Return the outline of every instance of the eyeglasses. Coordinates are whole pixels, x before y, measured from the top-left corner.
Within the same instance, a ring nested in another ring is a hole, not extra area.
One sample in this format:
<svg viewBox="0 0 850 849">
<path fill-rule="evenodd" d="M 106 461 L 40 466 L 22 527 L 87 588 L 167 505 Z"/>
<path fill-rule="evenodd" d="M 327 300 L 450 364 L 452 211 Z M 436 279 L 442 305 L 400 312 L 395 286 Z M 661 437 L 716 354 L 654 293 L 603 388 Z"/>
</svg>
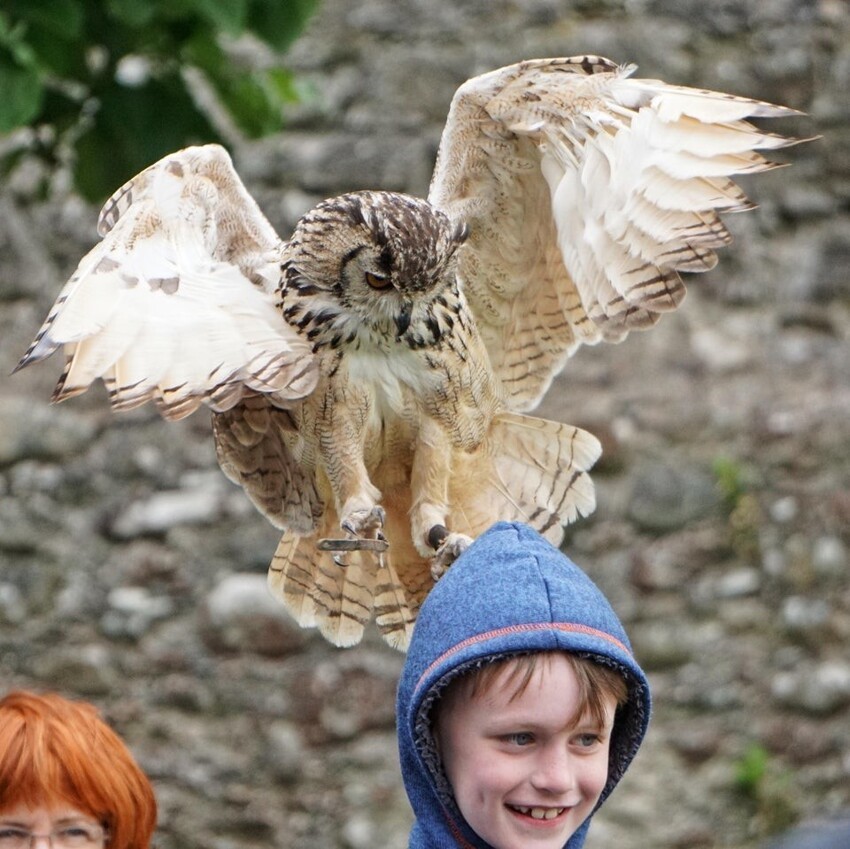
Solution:
<svg viewBox="0 0 850 849">
<path fill-rule="evenodd" d="M 45 838 L 53 849 L 102 849 L 106 839 L 106 831 L 101 825 L 86 823 L 63 825 L 47 834 L 38 834 L 27 830 L 14 827 L 0 827 L 0 849 L 32 849 L 37 839 Z"/>
</svg>

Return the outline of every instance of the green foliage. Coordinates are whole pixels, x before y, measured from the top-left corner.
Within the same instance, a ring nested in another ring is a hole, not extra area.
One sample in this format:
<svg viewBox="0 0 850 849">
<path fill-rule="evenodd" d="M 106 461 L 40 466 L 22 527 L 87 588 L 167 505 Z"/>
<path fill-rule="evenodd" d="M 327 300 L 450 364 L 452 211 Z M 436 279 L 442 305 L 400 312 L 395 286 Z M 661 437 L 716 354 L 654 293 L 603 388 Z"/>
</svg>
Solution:
<svg viewBox="0 0 850 849">
<path fill-rule="evenodd" d="M 50 165 L 67 160 L 73 168 L 75 186 L 86 198 L 98 201 L 144 167 L 170 151 L 188 144 L 222 140 L 215 121 L 194 95 L 188 71 L 200 76 L 229 121 L 247 137 L 258 137 L 280 129 L 284 106 L 297 98 L 293 78 L 279 57 L 302 31 L 318 0 L 4 0 L 0 17 L 0 134 L 30 128 L 3 143 L 0 164 L 7 174 L 22 154 L 35 154 Z M 252 38 L 257 50 L 227 51 L 239 39 Z"/>
<path fill-rule="evenodd" d="M 771 758 L 766 749 L 759 743 L 751 743 L 735 764 L 735 786 L 753 808 L 755 829 L 762 835 L 774 834 L 787 828 L 797 821 L 799 814 L 794 801 L 796 797 L 791 774 L 777 765 Z"/>
<path fill-rule="evenodd" d="M 741 465 L 730 457 L 719 457 L 714 460 L 713 469 L 718 488 L 725 504 L 729 510 L 733 509 L 742 495 L 746 492 L 747 488 L 745 481 L 745 475 Z"/>
<path fill-rule="evenodd" d="M 759 790 L 763 783 L 767 774 L 769 757 L 768 753 L 761 744 L 754 743 L 749 746 L 735 764 L 735 784 L 749 799 L 756 800 L 759 794 Z"/>
<path fill-rule="evenodd" d="M 761 549 L 760 540 L 760 530 L 764 519 L 757 497 L 751 492 L 753 473 L 738 462 L 728 457 L 719 457 L 714 461 L 713 469 L 717 484 L 727 512 L 730 545 L 735 552 L 744 562 L 753 563 L 758 561 Z"/>
</svg>

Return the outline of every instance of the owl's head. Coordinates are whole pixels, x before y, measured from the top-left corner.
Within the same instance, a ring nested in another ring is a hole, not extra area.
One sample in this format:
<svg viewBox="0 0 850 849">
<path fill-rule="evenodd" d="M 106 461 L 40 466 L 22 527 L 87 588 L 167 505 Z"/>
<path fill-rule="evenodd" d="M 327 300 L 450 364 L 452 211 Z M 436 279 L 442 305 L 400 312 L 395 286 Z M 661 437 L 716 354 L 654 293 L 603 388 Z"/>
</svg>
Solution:
<svg viewBox="0 0 850 849">
<path fill-rule="evenodd" d="M 456 253 L 467 237 L 466 227 L 453 224 L 449 218 L 422 200 L 407 195 L 385 192 L 358 192 L 323 201 L 300 220 L 285 251 L 282 268 L 283 308 L 287 320 L 319 343 L 333 344 L 364 328 L 383 336 L 400 337 L 433 302 L 456 288 Z"/>
</svg>

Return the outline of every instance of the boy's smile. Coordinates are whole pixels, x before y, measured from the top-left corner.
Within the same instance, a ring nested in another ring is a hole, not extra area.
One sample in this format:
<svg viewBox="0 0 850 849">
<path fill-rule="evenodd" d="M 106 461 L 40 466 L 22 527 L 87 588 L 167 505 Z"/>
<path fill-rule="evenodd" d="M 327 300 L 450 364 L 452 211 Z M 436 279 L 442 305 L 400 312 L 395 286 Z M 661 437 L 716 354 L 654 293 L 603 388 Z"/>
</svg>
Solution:
<svg viewBox="0 0 850 849">
<path fill-rule="evenodd" d="M 499 676 L 488 691 L 472 697 L 462 691 L 449 693 L 440 711 L 436 734 L 443 763 L 457 803 L 468 824 L 495 849 L 561 849 L 594 808 L 607 781 L 610 738 L 616 705 L 612 697 L 606 705 L 604 727 L 599 727 L 586 716 L 577 717 L 578 682 L 572 667 L 562 656 L 554 654 L 540 660 L 524 690 L 519 694 Z"/>
</svg>

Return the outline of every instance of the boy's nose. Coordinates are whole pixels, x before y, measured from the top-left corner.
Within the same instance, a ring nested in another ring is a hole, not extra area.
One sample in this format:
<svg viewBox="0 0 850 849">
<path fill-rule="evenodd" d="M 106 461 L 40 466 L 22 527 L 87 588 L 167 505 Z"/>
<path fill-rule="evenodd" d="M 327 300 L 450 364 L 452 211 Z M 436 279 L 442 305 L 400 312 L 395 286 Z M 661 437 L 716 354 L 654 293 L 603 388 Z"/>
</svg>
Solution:
<svg viewBox="0 0 850 849">
<path fill-rule="evenodd" d="M 541 752 L 531 778 L 531 783 L 536 789 L 553 794 L 565 794 L 576 787 L 575 763 L 569 752 L 562 746 L 548 748 Z"/>
</svg>

